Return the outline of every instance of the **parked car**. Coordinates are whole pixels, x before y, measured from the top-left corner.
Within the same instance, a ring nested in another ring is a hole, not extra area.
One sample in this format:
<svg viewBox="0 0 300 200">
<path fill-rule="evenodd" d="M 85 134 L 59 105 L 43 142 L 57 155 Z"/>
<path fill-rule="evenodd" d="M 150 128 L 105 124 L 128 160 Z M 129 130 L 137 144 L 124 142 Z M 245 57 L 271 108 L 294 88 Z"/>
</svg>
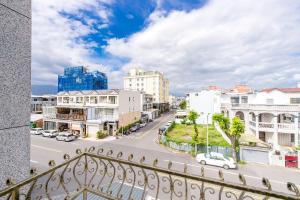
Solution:
<svg viewBox="0 0 300 200">
<path fill-rule="evenodd" d="M 153 122 L 153 119 L 148 119 L 148 122 Z"/>
<path fill-rule="evenodd" d="M 44 132 L 42 133 L 44 137 L 50 137 L 50 138 L 58 136 L 58 131 L 54 130 L 44 130 Z"/>
<path fill-rule="evenodd" d="M 174 121 L 169 121 L 168 120 L 167 125 L 171 125 L 173 122 Z"/>
<path fill-rule="evenodd" d="M 142 128 L 146 126 L 148 124 L 145 122 L 140 124 L 140 128 Z"/>
<path fill-rule="evenodd" d="M 236 162 L 231 158 L 226 156 L 225 156 L 222 154 L 214 152 L 209 152 L 211 153 L 202 153 L 197 155 L 196 158 L 197 162 L 198 162 L 203 165 L 211 165 L 215 166 L 222 167 L 225 169 L 230 169 L 228 168 L 235 169 L 237 166 Z"/>
<path fill-rule="evenodd" d="M 135 125 L 131 127 L 130 130 L 132 132 L 134 132 L 138 130 L 139 128 L 139 126 Z"/>
<path fill-rule="evenodd" d="M 159 129 L 158 133 L 161 135 L 164 134 L 167 129 L 168 128 L 164 126 L 160 128 Z"/>
<path fill-rule="evenodd" d="M 43 133 L 43 129 L 41 128 L 32 128 L 30 131 L 31 134 L 36 135 L 41 135 Z"/>
<path fill-rule="evenodd" d="M 131 133 L 131 131 L 129 130 L 127 130 L 123 132 L 123 135 L 130 135 Z"/>
<path fill-rule="evenodd" d="M 61 132 L 57 135 L 59 136 L 56 136 L 56 140 L 60 141 L 64 141 L 67 142 L 72 141 L 76 139 L 76 136 L 71 133 L 67 132 Z"/>
</svg>

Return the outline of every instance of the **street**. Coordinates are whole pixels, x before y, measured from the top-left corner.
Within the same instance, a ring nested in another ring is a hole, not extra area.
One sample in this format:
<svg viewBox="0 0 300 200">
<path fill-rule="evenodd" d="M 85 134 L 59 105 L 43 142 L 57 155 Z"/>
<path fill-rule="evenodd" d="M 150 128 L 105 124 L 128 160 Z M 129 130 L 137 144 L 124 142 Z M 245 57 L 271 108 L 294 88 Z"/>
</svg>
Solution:
<svg viewBox="0 0 300 200">
<path fill-rule="evenodd" d="M 157 132 L 158 128 L 174 117 L 172 114 L 165 114 L 139 131 L 128 136 L 123 136 L 122 138 L 109 141 L 100 140 L 96 141 L 84 139 L 79 139 L 70 143 L 56 141 L 55 139 L 45 138 L 41 136 L 31 136 L 31 165 L 37 168 L 40 172 L 47 169 L 49 160 L 54 160 L 57 164 L 63 161 L 63 155 L 66 153 L 72 156 L 77 148 L 82 149 L 94 146 L 97 148 L 103 148 L 105 151 L 112 150 L 114 156 L 120 151 L 124 153 L 122 158 L 126 158 L 132 153 L 134 157 L 133 160 L 138 162 L 144 155 L 146 159 L 146 163 L 151 164 L 153 160 L 158 159 L 158 165 L 166 168 L 170 160 L 173 162 L 172 169 L 183 172 L 184 164 L 187 164 L 188 169 L 188 173 L 196 174 L 200 175 L 201 171 L 201 167 L 204 167 L 205 177 L 218 178 L 218 171 L 221 169 L 224 174 L 224 178 L 226 182 L 239 182 L 238 174 L 243 174 L 248 185 L 259 187 L 263 187 L 261 179 L 264 177 L 269 179 L 273 190 L 284 192 L 289 192 L 286 188 L 286 183 L 290 182 L 294 183 L 298 186 L 300 186 L 300 171 L 297 169 L 286 168 L 249 163 L 244 165 L 240 165 L 237 170 L 226 170 L 217 167 L 209 166 L 203 166 L 196 162 L 194 158 L 190 155 L 185 153 L 177 152 L 168 149 L 157 143 Z"/>
</svg>

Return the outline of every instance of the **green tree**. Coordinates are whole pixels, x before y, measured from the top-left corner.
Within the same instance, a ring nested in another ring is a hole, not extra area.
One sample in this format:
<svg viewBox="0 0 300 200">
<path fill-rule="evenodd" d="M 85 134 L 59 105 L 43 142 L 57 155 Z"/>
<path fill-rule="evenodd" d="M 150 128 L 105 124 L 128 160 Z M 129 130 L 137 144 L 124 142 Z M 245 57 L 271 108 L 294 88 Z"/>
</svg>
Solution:
<svg viewBox="0 0 300 200">
<path fill-rule="evenodd" d="M 180 109 L 185 110 L 187 106 L 187 104 L 186 100 L 182 100 L 184 101 L 181 101 L 179 105 Z"/>
<path fill-rule="evenodd" d="M 198 141 L 198 137 L 199 133 L 197 126 L 196 121 L 199 116 L 199 114 L 198 113 L 194 111 L 190 111 L 188 117 L 188 118 L 192 123 L 193 124 L 195 133 L 192 138 L 195 143 L 199 142 Z"/>
<path fill-rule="evenodd" d="M 239 140 L 242 134 L 244 133 L 245 129 L 244 123 L 237 117 L 235 117 L 233 118 L 231 123 L 230 124 L 230 119 L 222 114 L 214 114 L 213 117 L 213 121 L 219 124 L 220 127 L 230 139 L 232 144 L 233 154 L 233 158 L 236 162 L 237 160 L 237 152 L 239 149 Z"/>
</svg>

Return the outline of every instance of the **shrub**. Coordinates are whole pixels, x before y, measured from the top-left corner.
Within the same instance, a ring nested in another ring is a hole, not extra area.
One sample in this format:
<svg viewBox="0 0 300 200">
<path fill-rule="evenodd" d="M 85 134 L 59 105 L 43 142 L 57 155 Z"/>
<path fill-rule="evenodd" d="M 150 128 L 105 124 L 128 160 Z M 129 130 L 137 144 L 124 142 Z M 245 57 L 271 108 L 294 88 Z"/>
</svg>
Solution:
<svg viewBox="0 0 300 200">
<path fill-rule="evenodd" d="M 96 138 L 98 139 L 102 139 L 106 137 L 107 135 L 102 131 L 98 131 L 96 134 Z"/>
</svg>

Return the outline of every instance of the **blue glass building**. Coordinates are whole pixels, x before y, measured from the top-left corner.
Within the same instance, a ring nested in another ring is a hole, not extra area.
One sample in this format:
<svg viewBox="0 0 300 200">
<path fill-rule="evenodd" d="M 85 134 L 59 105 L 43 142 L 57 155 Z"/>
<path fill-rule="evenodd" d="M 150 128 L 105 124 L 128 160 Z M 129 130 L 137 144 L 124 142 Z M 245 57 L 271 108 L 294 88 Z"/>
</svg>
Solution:
<svg viewBox="0 0 300 200">
<path fill-rule="evenodd" d="M 101 71 L 88 72 L 86 68 L 82 66 L 77 66 L 79 67 L 69 67 L 64 69 L 64 74 L 62 75 L 58 75 L 58 92 L 65 91 L 71 91 L 90 90 L 103 90 L 108 89 L 107 77 L 105 73 L 99 72 Z"/>
</svg>

